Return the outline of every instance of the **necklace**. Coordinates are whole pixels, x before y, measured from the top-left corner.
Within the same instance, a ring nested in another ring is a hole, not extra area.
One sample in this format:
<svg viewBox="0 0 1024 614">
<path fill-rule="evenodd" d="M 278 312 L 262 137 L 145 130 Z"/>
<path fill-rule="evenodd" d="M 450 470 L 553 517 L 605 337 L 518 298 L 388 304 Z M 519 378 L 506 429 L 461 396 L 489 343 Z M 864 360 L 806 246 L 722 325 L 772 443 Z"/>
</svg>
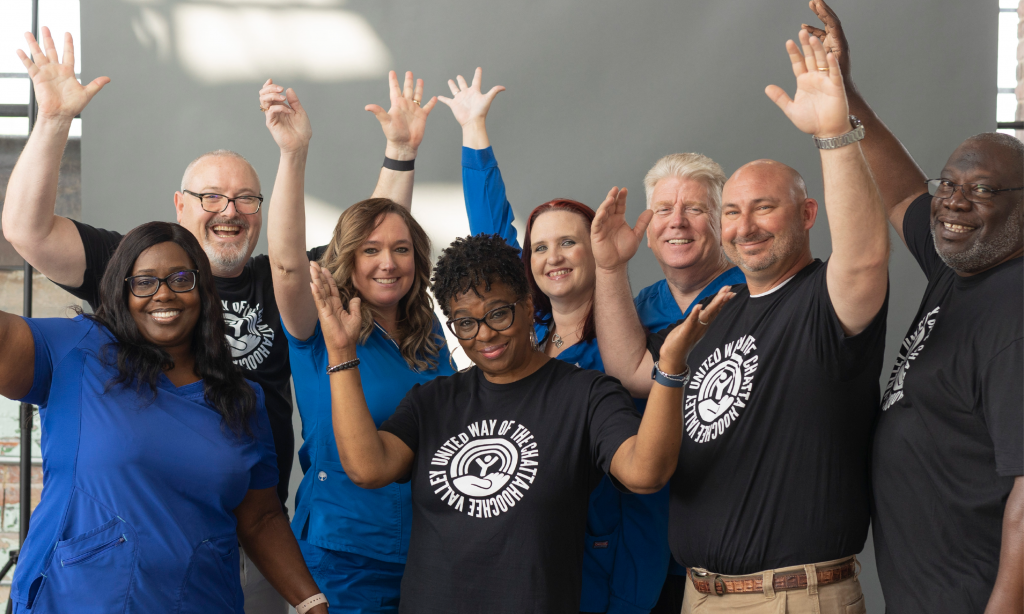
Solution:
<svg viewBox="0 0 1024 614">
<path fill-rule="evenodd" d="M 556 348 L 561 348 L 564 343 L 563 339 L 556 333 L 552 333 L 552 340 Z"/>
</svg>

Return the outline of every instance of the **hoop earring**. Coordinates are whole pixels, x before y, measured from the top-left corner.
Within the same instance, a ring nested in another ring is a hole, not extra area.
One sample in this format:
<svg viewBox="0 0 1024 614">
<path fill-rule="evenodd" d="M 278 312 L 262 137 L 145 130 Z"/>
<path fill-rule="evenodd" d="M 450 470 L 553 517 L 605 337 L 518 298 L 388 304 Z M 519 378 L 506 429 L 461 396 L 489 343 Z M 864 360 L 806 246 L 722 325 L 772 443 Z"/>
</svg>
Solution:
<svg viewBox="0 0 1024 614">
<path fill-rule="evenodd" d="M 456 364 L 453 359 L 453 355 L 450 349 L 449 350 L 449 364 L 453 371 L 457 373 L 459 370 Z"/>
<path fill-rule="evenodd" d="M 534 329 L 531 328 L 529 335 L 530 341 L 534 350 L 538 350 L 538 340 Z"/>
</svg>

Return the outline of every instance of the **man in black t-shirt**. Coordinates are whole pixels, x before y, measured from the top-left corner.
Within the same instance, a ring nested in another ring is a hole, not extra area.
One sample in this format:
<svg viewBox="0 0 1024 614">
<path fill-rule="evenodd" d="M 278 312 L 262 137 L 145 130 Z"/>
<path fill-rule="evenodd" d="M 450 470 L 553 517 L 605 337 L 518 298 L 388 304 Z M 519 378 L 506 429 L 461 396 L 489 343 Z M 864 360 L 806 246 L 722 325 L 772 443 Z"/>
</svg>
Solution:
<svg viewBox="0 0 1024 614">
<path fill-rule="evenodd" d="M 279 470 L 278 495 L 285 506 L 294 454 L 290 376 L 287 342 L 283 335 L 272 283 L 269 258 L 265 255 L 251 256 L 262 228 L 262 199 L 257 171 L 240 155 L 223 149 L 202 155 L 186 167 L 179 191 L 172 196 L 178 222 L 196 236 L 209 258 L 227 324 L 227 334 L 236 364 L 264 389 Z M 79 114 L 109 79 L 102 77 L 84 86 L 75 80 L 70 40 L 66 42 L 64 62 L 58 62 L 52 39 L 45 30 L 41 45 L 52 54 L 33 53 L 35 64 L 30 71 L 39 107 L 37 123 L 11 175 L 3 211 L 3 235 L 26 260 L 55 283 L 96 308 L 99 282 L 123 235 L 58 216 L 54 212 L 59 165 L 72 118 Z M 374 104 L 388 140 L 387 157 L 412 161 L 423 136 L 423 118 L 414 118 L 392 111 L 386 113 Z M 276 604 L 265 611 L 283 611 L 288 607 L 243 556 L 243 580 L 249 612 L 273 599 Z M 374 196 L 384 196 L 410 207 L 414 172 L 382 169 Z M 321 247 L 309 252 L 310 258 L 319 257 Z M 411 72 L 405 85 L 411 89 Z"/>
<path fill-rule="evenodd" d="M 968 138 L 954 151 L 936 179 L 930 180 L 867 104 L 849 78 L 849 51 L 839 20 L 828 6 L 818 0 L 812 5 L 826 29 L 807 28 L 822 36 L 840 59 L 852 111 L 868 126 L 863 150 L 875 174 L 890 221 L 927 277 L 927 288 L 901 348 L 884 393 L 873 447 L 872 474 L 874 495 L 873 530 L 879 574 L 887 608 L 899 613 L 966 612 L 1024 612 L 1024 373 L 1024 143 L 1010 135 L 987 133 Z"/>
<path fill-rule="evenodd" d="M 857 580 L 854 555 L 863 549 L 869 522 L 868 462 L 871 430 L 877 409 L 885 332 L 888 244 L 886 220 L 877 189 L 857 140 L 863 135 L 850 121 L 838 66 L 824 52 L 819 41 L 801 33 L 804 56 L 791 41 L 788 47 L 799 87 L 793 102 L 775 85 L 766 90 L 797 127 L 818 137 L 833 253 L 826 263 L 811 257 L 809 234 L 819 207 L 795 170 L 777 162 L 759 159 L 734 172 L 723 189 L 722 240 L 727 255 L 740 266 L 747 279 L 688 356 L 692 373 L 683 404 L 684 432 L 677 469 L 671 483 L 670 545 L 675 559 L 690 568 L 682 612 L 863 612 L 863 596 Z M 638 241 L 649 217 L 643 213 L 634 230 L 625 223 L 623 207 L 613 210 L 606 202 L 592 224 L 592 243 L 598 270 L 595 310 L 599 345 L 633 350 L 601 353 L 608 373 L 638 387 L 646 380 L 668 331 L 652 335 L 646 352 L 644 332 L 626 292 L 611 286 L 621 275 L 631 243 Z"/>
</svg>

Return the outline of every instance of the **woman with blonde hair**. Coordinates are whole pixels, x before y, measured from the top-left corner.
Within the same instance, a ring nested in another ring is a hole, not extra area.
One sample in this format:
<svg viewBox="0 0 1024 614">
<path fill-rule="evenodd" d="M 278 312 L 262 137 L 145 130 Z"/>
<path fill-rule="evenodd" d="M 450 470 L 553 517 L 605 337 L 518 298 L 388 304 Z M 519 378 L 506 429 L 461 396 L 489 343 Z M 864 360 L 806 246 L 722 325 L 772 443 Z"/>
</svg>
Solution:
<svg viewBox="0 0 1024 614">
<path fill-rule="evenodd" d="M 332 612 L 397 612 L 401 579 L 404 571 L 411 526 L 411 492 L 408 484 L 392 483 L 369 491 L 356 486 L 360 476 L 349 476 L 341 465 L 332 423 L 329 374 L 357 367 L 371 417 L 378 426 L 391 416 L 409 388 L 453 372 L 440 323 L 433 313 L 433 302 L 429 293 L 430 241 L 407 207 L 394 200 L 405 200 L 411 187 L 411 172 L 394 159 L 414 157 L 431 103 L 422 108 L 413 100 L 422 90 L 422 82 L 413 92 L 409 73 L 404 96 L 392 72 L 392 110 L 387 114 L 375 106 L 388 139 L 385 168 L 378 186 L 387 185 L 383 174 L 395 173 L 390 198 L 371 198 L 354 204 L 342 214 L 318 263 L 332 275 L 341 295 L 359 305 L 361 321 L 355 360 L 330 365 L 310 287 L 309 258 L 306 251 L 303 188 L 305 161 L 311 129 L 295 93 L 269 83 L 261 91 L 261 106 L 267 107 L 267 125 L 281 149 L 281 161 L 269 209 L 268 240 L 274 287 L 286 337 L 302 428 L 303 443 L 298 454 L 304 474 L 298 490 L 292 527 L 308 567 L 329 601 Z"/>
</svg>

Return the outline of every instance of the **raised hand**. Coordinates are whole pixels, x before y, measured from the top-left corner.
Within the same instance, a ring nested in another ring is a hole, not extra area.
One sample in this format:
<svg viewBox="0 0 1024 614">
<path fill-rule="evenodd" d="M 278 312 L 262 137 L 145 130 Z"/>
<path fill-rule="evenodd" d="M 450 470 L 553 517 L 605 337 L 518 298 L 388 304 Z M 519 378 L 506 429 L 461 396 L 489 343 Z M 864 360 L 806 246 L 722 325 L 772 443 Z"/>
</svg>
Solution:
<svg viewBox="0 0 1024 614">
<path fill-rule="evenodd" d="M 504 86 L 494 86 L 485 94 L 481 91 L 482 68 L 477 67 L 471 84 L 467 85 L 466 81 L 461 75 L 457 76 L 457 82 L 451 79 L 447 81 L 454 98 L 439 96 L 438 99 L 452 110 L 454 116 L 461 126 L 465 127 L 474 122 L 481 122 L 485 120 L 491 104 L 498 93 L 505 90 Z"/>
<path fill-rule="evenodd" d="M 424 136 L 426 120 L 437 101 L 437 97 L 433 97 L 424 106 L 420 106 L 423 94 L 423 79 L 415 80 L 412 72 L 406 72 L 404 86 L 400 88 L 395 71 L 389 71 L 389 84 L 391 108 L 386 112 L 379 106 L 375 104 L 366 105 L 365 110 L 373 113 L 380 123 L 388 142 L 386 155 L 394 159 L 406 160 L 414 159 Z"/>
<path fill-rule="evenodd" d="M 848 103 L 844 88 L 842 76 L 835 55 L 826 52 L 818 38 L 810 36 L 804 29 L 799 34 L 803 53 L 792 40 L 787 41 L 786 46 L 797 81 L 797 92 L 792 100 L 783 89 L 775 85 L 769 85 L 765 90 L 766 95 L 773 100 L 799 129 L 808 134 L 812 134 L 822 138 L 838 136 L 850 131 L 852 126 L 848 118 Z"/>
<path fill-rule="evenodd" d="M 823 47 L 837 58 L 843 77 L 848 81 L 850 77 L 850 65 L 849 46 L 839 19 L 833 10 L 822 0 L 810 0 L 809 7 L 823 23 L 824 29 L 811 26 L 807 24 L 802 24 L 802 28 L 810 34 L 822 41 Z"/>
<path fill-rule="evenodd" d="M 329 355 L 340 356 L 345 360 L 349 360 L 348 355 L 354 356 L 362 324 L 360 306 L 361 300 L 354 296 L 349 302 L 347 311 L 340 297 L 338 289 L 332 275 L 327 270 L 320 267 L 316 261 L 310 261 L 311 290 L 318 313 L 319 321 Z"/>
<path fill-rule="evenodd" d="M 591 226 L 591 244 L 596 264 L 599 268 L 611 270 L 626 264 L 635 254 L 653 215 L 652 211 L 648 209 L 641 213 L 634 228 L 630 227 L 625 219 L 626 203 L 628 189 L 613 187 L 597 211 Z"/>
<path fill-rule="evenodd" d="M 311 137 L 311 127 L 308 117 L 297 96 L 291 87 L 286 90 L 281 86 L 273 83 L 272 79 L 268 79 L 259 92 L 260 107 L 265 113 L 266 124 L 276 142 L 282 151 L 293 152 L 307 148 Z"/>
<path fill-rule="evenodd" d="M 735 296 L 729 286 L 724 286 L 718 292 L 706 308 L 699 304 L 694 307 L 683 323 L 673 329 L 667 336 L 661 349 L 659 366 L 663 372 L 674 374 L 681 373 L 684 369 L 689 353 L 696 344 L 704 335 L 725 304 Z"/>
<path fill-rule="evenodd" d="M 84 86 L 77 81 L 74 69 L 75 61 L 73 41 L 70 33 L 65 33 L 63 61 L 59 59 L 48 27 L 42 27 L 42 35 L 43 51 L 31 33 L 24 33 L 32 58 L 19 48 L 16 52 L 33 82 L 40 119 L 49 118 L 70 120 L 79 114 L 100 89 L 111 81 L 107 76 L 99 77 Z"/>
</svg>

